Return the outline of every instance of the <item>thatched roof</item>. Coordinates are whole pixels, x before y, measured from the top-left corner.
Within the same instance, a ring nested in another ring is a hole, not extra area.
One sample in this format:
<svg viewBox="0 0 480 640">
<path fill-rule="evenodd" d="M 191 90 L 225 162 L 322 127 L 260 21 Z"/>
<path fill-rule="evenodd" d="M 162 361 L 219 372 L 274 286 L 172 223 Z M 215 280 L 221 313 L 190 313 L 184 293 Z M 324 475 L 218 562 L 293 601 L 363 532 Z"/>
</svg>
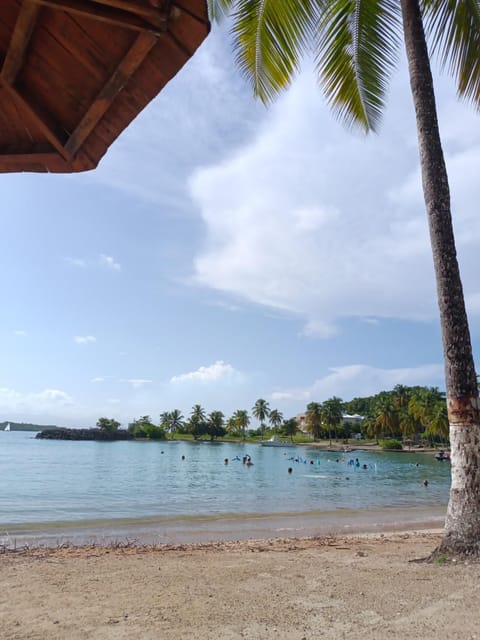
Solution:
<svg viewBox="0 0 480 640">
<path fill-rule="evenodd" d="M 0 0 L 0 172 L 28 171 L 73 172 L 93 169 L 116 138 L 189 59 L 208 33 L 209 25 L 205 0 Z"/>
</svg>

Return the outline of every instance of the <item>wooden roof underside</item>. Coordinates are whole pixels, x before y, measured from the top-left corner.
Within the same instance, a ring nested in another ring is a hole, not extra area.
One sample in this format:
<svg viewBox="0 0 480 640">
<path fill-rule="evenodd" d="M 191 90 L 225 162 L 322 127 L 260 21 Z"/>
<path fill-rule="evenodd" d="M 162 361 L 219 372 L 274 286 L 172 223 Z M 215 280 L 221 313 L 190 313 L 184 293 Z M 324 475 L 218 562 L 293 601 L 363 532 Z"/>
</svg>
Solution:
<svg viewBox="0 0 480 640">
<path fill-rule="evenodd" d="M 205 0 L 0 0 L 0 172 L 28 171 L 45 172 L 76 172 L 95 168 L 110 145 L 135 117 L 158 93 L 192 55 L 208 33 L 209 25 Z"/>
</svg>

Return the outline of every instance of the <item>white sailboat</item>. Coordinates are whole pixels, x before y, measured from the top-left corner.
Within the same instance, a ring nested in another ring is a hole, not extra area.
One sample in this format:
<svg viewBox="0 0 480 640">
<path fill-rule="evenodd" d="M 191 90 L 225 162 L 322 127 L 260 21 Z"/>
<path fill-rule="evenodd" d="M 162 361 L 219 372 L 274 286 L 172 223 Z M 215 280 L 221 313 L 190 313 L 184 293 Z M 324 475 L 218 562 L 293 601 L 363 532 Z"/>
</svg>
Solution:
<svg viewBox="0 0 480 640">
<path fill-rule="evenodd" d="M 4 431 L 9 431 L 11 430 L 10 423 L 7 423 L 7 424 L 4 429 Z"/>
</svg>

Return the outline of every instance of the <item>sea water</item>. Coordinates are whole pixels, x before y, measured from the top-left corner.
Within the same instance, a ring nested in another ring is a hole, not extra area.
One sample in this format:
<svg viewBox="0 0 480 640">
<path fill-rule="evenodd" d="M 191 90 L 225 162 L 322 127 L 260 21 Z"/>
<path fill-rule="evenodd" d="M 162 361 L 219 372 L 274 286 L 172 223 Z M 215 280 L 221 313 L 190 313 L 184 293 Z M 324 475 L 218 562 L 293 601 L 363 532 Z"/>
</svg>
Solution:
<svg viewBox="0 0 480 640">
<path fill-rule="evenodd" d="M 0 468 L 2 490 L 0 494 L 0 535 L 19 535 L 63 528 L 96 532 L 107 527 L 111 536 L 130 527 L 171 530 L 174 539 L 180 521 L 183 529 L 199 531 L 213 520 L 220 531 L 240 531 L 244 522 L 264 523 L 269 518 L 277 523 L 276 529 L 289 529 L 288 523 L 340 522 L 347 517 L 378 520 L 378 513 L 397 515 L 410 510 L 420 520 L 444 513 L 450 484 L 450 465 L 426 454 L 354 451 L 343 454 L 321 451 L 313 447 L 273 448 L 243 443 L 173 442 L 99 442 L 36 440 L 32 432 L 0 432 Z M 244 455 L 250 455 L 254 465 L 249 467 L 241 463 Z M 347 463 L 357 457 L 360 467 Z"/>
</svg>

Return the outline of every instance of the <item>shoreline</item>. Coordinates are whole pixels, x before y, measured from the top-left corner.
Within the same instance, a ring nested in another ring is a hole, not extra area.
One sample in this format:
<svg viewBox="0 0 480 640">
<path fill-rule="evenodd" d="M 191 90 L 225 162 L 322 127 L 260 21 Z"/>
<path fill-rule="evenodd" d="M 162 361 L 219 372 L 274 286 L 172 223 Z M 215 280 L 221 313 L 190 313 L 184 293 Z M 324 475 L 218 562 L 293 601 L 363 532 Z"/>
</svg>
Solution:
<svg viewBox="0 0 480 640">
<path fill-rule="evenodd" d="M 397 507 L 373 509 L 341 509 L 329 511 L 320 511 L 256 514 L 238 514 L 234 513 L 208 516 L 159 517 L 97 521 L 40 523 L 19 525 L 0 530 L 0 551 L 15 548 L 25 548 L 93 545 L 106 547 L 121 543 L 147 545 L 216 543 L 255 539 L 273 539 L 309 537 L 427 529 L 441 530 L 444 524 L 446 504 L 433 507 Z"/>
</svg>

